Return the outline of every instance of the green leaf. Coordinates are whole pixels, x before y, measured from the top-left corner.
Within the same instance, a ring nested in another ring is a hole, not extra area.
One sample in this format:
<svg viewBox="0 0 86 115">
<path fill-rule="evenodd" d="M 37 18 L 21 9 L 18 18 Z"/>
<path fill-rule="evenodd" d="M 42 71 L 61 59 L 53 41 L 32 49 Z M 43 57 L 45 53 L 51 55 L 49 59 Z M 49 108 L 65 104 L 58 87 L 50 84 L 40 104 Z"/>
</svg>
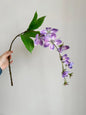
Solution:
<svg viewBox="0 0 86 115">
<path fill-rule="evenodd" d="M 64 86 L 69 85 L 69 84 L 65 79 L 64 84 Z"/>
<path fill-rule="evenodd" d="M 37 34 L 41 34 L 40 33 L 39 31 L 35 31 L 31 30 L 26 32 L 25 31 L 24 36 L 32 37 L 35 38 Z"/>
<path fill-rule="evenodd" d="M 35 22 L 35 26 L 34 24 L 32 28 L 34 31 L 34 29 L 38 29 L 42 24 L 44 22 L 45 16 L 44 16 L 40 18 Z"/>
<path fill-rule="evenodd" d="M 71 78 L 73 74 L 73 72 L 71 73 L 69 73 L 69 77 Z"/>
<path fill-rule="evenodd" d="M 38 16 L 37 12 L 35 12 L 34 16 L 27 30 L 32 30 L 33 26 L 34 26 Z"/>
<path fill-rule="evenodd" d="M 61 44 L 61 45 L 58 46 L 61 47 L 65 44 Z"/>
<path fill-rule="evenodd" d="M 20 36 L 22 37 L 21 38 L 25 46 L 29 52 L 32 52 L 33 48 L 34 48 L 34 44 L 33 40 L 29 37 L 27 37 L 29 36 L 24 34 Z"/>
</svg>

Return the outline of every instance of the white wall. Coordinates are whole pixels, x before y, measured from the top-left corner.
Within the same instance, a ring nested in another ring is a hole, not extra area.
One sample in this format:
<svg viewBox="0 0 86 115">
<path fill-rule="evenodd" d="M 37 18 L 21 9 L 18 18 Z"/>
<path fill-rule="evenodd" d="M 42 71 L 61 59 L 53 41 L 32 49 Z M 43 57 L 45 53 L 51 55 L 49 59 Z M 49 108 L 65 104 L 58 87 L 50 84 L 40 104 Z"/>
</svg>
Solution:
<svg viewBox="0 0 86 115">
<path fill-rule="evenodd" d="M 74 63 L 74 74 L 71 80 L 70 81 L 70 85 L 66 87 L 62 86 L 63 80 L 61 76 L 61 65 L 59 59 L 59 57 L 56 51 L 51 51 L 47 48 L 48 49 L 43 49 L 45 48 L 39 46 L 35 48 L 32 54 L 29 53 L 25 48 L 20 38 L 16 40 L 13 46 L 13 50 L 14 52 L 12 56 L 12 57 L 14 61 L 12 65 L 11 64 L 12 69 L 14 85 L 13 87 L 10 86 L 10 82 L 8 68 L 7 69 L 3 71 L 3 73 L 0 77 L 0 115 L 85 115 L 86 113 L 86 89 L 85 91 L 86 83 L 85 67 L 86 55 L 85 51 L 86 35 L 86 1 L 84 0 L 29 0 L 0 0 L 0 55 L 9 49 L 9 46 L 13 38 L 16 35 L 21 32 L 25 30 L 28 26 L 32 18 L 35 11 L 37 10 L 39 15 L 40 16 L 45 15 L 47 16 L 45 21 L 43 25 L 40 29 L 42 29 L 46 27 L 46 26 L 50 26 L 55 27 L 59 29 L 59 33 L 58 34 L 65 43 L 70 45 L 71 49 L 67 52 L 70 56 Z"/>
</svg>

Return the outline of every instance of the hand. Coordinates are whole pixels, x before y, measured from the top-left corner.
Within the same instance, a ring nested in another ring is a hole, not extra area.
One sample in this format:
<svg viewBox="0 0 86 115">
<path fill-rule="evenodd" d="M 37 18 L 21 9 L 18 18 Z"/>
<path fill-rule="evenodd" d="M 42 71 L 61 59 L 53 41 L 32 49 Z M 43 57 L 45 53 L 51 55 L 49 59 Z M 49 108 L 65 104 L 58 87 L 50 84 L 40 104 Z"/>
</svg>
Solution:
<svg viewBox="0 0 86 115">
<path fill-rule="evenodd" d="M 13 53 L 13 51 L 7 51 L 2 55 L 0 57 L 0 66 L 2 70 L 3 70 L 8 67 L 9 63 L 8 59 L 9 55 L 11 60 L 12 55 L 11 57 L 11 53 Z M 12 61 L 14 60 L 10 61 L 10 63 L 14 62 Z"/>
</svg>

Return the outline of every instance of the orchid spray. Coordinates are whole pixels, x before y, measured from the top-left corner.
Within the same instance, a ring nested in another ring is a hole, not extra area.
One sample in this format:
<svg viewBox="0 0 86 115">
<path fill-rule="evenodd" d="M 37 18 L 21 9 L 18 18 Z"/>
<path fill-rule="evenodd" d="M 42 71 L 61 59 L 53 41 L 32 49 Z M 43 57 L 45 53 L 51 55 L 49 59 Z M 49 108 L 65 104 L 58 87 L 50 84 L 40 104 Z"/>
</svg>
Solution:
<svg viewBox="0 0 86 115">
<path fill-rule="evenodd" d="M 57 35 L 56 34 L 58 31 L 58 29 L 49 27 L 45 27 L 47 28 L 41 31 L 39 32 L 41 33 L 36 35 L 36 39 L 34 41 L 35 46 L 40 45 L 46 48 L 47 47 L 48 47 L 52 50 L 54 50 L 56 47 L 57 52 L 59 53 L 59 57 L 62 65 L 62 76 L 64 79 L 64 85 L 68 85 L 68 83 L 66 79 L 66 78 L 70 77 L 70 79 L 73 73 L 66 69 L 72 69 L 73 65 L 73 62 L 70 61 L 70 59 L 67 54 L 65 54 L 63 55 L 62 53 L 70 48 L 68 45 L 64 45 L 64 43 L 59 39 L 57 39 Z"/>
<path fill-rule="evenodd" d="M 70 77 L 72 76 L 72 72 L 71 72 L 65 68 L 69 67 L 67 68 L 72 69 L 73 63 L 72 63 L 67 55 L 67 54 L 62 55 L 62 52 L 69 49 L 70 47 L 68 45 L 64 45 L 62 41 L 59 39 L 57 39 L 57 35 L 56 34 L 58 31 L 58 29 L 49 27 L 46 27 L 46 29 L 40 31 L 36 31 L 36 29 L 38 29 L 42 24 L 44 22 L 45 16 L 38 18 L 38 15 L 36 11 L 34 15 L 34 16 L 28 28 L 23 32 L 17 35 L 12 41 L 10 45 L 9 51 L 11 51 L 13 43 L 16 39 L 17 37 L 21 37 L 21 39 L 24 44 L 26 48 L 29 52 L 32 52 L 34 48 L 34 44 L 35 46 L 40 45 L 46 48 L 47 47 L 48 47 L 52 50 L 54 50 L 56 47 L 56 49 L 59 54 L 60 59 L 62 66 L 62 76 L 64 79 L 64 85 L 67 85 L 68 83 L 66 79 L 66 77 Z M 10 56 L 9 59 L 9 71 L 11 83 L 11 86 L 13 86 L 12 74 L 11 70 L 10 61 Z M 35 38 L 34 40 L 31 38 Z"/>
</svg>

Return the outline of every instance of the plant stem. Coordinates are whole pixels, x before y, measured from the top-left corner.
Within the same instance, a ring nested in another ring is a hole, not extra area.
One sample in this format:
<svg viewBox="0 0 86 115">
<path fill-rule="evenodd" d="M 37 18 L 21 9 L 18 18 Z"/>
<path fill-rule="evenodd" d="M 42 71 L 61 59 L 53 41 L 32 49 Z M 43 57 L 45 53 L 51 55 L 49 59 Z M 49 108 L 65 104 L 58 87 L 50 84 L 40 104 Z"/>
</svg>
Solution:
<svg viewBox="0 0 86 115">
<path fill-rule="evenodd" d="M 12 74 L 11 69 L 10 60 L 10 56 L 8 57 L 9 65 L 9 72 L 10 76 L 11 86 L 13 86 Z M 11 51 L 13 43 L 16 39 L 18 37 L 22 34 L 23 34 L 28 31 L 25 31 L 21 33 L 16 36 L 15 37 L 12 41 L 10 45 L 9 51 Z"/>
<path fill-rule="evenodd" d="M 55 47 L 56 48 L 59 54 L 59 56 L 62 66 L 62 73 L 64 70 L 64 66 L 62 61 L 61 58 L 62 57 L 59 51 L 58 51 L 58 47 L 55 45 L 53 39 L 51 42 Z M 67 86 L 67 82 L 65 76 L 64 79 L 64 84 L 65 82 Z"/>
<path fill-rule="evenodd" d="M 63 63 L 61 59 L 62 55 L 61 57 L 60 51 L 59 53 L 57 46 L 54 44 L 53 39 L 51 42 L 55 47 L 57 50 L 58 51 L 60 60 L 62 64 L 62 73 L 64 69 Z"/>
</svg>

